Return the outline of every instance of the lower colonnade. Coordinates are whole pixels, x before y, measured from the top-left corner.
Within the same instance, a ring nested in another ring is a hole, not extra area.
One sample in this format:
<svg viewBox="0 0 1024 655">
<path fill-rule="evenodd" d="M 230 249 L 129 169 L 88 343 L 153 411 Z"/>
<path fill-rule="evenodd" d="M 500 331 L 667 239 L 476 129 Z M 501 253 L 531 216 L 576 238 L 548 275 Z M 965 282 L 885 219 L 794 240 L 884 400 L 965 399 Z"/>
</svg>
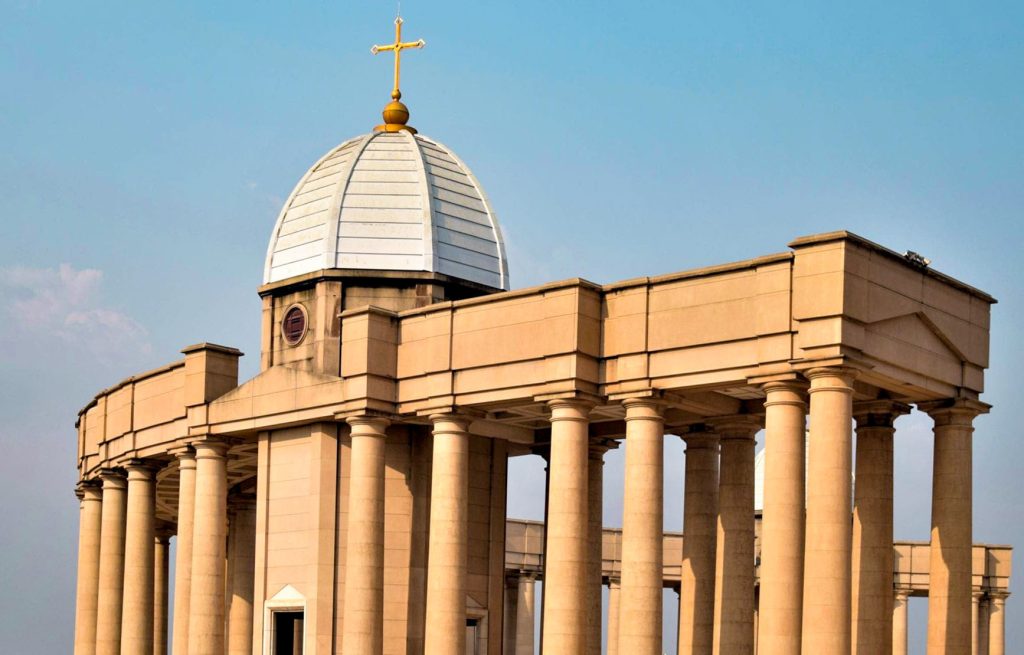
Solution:
<svg viewBox="0 0 1024 655">
<path fill-rule="evenodd" d="M 929 544 L 893 543 L 892 504 L 893 421 L 910 407 L 887 399 L 853 402 L 855 374 L 846 368 L 810 371 L 809 384 L 796 380 L 767 382 L 762 411 L 706 419 L 675 430 L 686 442 L 684 535 L 663 535 L 666 401 L 655 396 L 624 397 L 625 496 L 622 531 L 603 530 L 600 523 L 603 455 L 616 441 L 591 430 L 592 399 L 551 401 L 546 525 L 509 521 L 506 537 L 505 652 L 526 655 L 540 646 L 548 653 L 600 654 L 602 641 L 600 584 L 609 587 L 608 653 L 654 655 L 664 652 L 662 590 L 667 586 L 678 590 L 680 654 L 906 653 L 907 597 L 927 594 L 929 653 L 1003 654 L 1009 550 L 972 546 L 970 524 L 970 420 L 985 408 L 974 402 L 954 401 L 921 406 L 935 419 L 933 538 Z M 228 465 L 232 441 L 196 438 L 166 459 L 130 459 L 82 483 L 75 653 L 93 655 L 162 653 L 168 633 L 168 538 L 177 534 L 174 655 L 250 654 L 254 647 L 254 578 L 258 496 L 251 487 L 229 485 Z M 432 415 L 433 447 L 425 611 L 425 652 L 464 655 L 469 527 L 469 418 L 458 414 Z M 373 655 L 384 652 L 385 437 L 391 421 L 377 416 L 352 417 L 342 652 Z M 177 525 L 158 522 L 156 485 L 161 468 L 174 469 L 177 485 Z M 763 516 L 754 514 L 754 436 L 767 425 Z M 544 581 L 540 644 L 534 643 L 536 581 Z M 804 413 L 809 409 L 810 429 L 804 453 Z M 858 474 L 851 488 L 854 449 Z"/>
<path fill-rule="evenodd" d="M 535 654 L 535 632 L 539 618 L 536 585 L 543 582 L 543 522 L 509 519 L 506 561 L 505 652 L 520 655 Z M 1007 654 L 1005 639 L 1005 601 L 1011 595 L 1007 586 L 1012 554 L 1012 547 L 977 544 L 972 549 L 974 587 L 971 619 L 974 624 L 972 655 Z M 906 655 L 908 651 L 909 618 L 907 610 L 910 597 L 928 598 L 929 592 L 929 544 L 925 542 L 896 541 L 891 549 L 895 567 L 889 589 L 890 601 L 884 604 L 891 609 L 890 654 Z M 622 529 L 604 528 L 601 582 L 606 590 L 607 621 L 605 625 L 607 640 L 605 652 L 609 655 L 626 652 L 618 650 L 621 638 L 619 614 L 622 562 Z M 660 589 L 675 591 L 681 602 L 687 565 L 679 553 L 686 547 L 683 533 L 666 532 L 663 536 L 664 566 Z M 761 558 L 754 595 L 753 623 L 754 629 L 754 653 L 771 652 L 760 646 L 766 632 L 760 627 L 764 619 L 764 564 Z M 761 517 L 756 517 L 758 555 L 762 552 L 765 537 Z M 678 618 L 666 616 L 663 621 L 671 629 L 674 625 L 681 631 L 685 625 L 685 614 Z M 680 645 L 679 653 L 710 652 Z M 994 640 L 987 636 L 993 631 L 998 635 Z"/>
</svg>

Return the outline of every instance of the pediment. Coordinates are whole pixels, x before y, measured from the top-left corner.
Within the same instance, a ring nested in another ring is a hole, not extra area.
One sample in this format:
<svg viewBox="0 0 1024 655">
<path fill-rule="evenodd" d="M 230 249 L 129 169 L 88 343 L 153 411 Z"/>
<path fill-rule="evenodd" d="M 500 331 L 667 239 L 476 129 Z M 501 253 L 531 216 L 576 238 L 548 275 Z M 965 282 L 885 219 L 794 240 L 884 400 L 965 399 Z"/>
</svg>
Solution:
<svg viewBox="0 0 1024 655">
<path fill-rule="evenodd" d="M 916 351 L 923 351 L 933 355 L 962 362 L 967 362 L 967 358 L 950 337 L 923 312 L 914 312 L 869 324 L 866 328 L 867 332 L 881 337 L 897 346 L 901 344 Z"/>
<path fill-rule="evenodd" d="M 302 601 L 306 599 L 296 588 L 289 584 L 285 584 L 272 598 L 268 600 L 275 601 Z"/>
</svg>

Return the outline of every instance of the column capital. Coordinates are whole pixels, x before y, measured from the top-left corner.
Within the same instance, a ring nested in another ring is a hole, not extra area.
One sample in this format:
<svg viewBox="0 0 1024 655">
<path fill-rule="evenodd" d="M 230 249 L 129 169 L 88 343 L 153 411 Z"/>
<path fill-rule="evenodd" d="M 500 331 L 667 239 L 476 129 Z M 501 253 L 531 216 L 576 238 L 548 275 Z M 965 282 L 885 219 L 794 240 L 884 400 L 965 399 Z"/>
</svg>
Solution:
<svg viewBox="0 0 1024 655">
<path fill-rule="evenodd" d="M 591 408 L 596 406 L 608 404 L 611 401 L 624 396 L 606 396 L 578 390 L 572 391 L 533 395 L 533 400 L 537 403 L 544 403 L 550 406 L 556 404 L 565 402 L 574 403 L 582 403 Z M 633 392 L 627 395 L 641 395 L 641 392 Z"/>
<path fill-rule="evenodd" d="M 129 480 L 154 480 L 156 471 L 163 467 L 161 463 L 153 460 L 143 459 L 131 459 L 124 462 L 123 466 L 127 472 Z"/>
<path fill-rule="evenodd" d="M 809 387 L 808 379 L 798 378 L 783 380 L 772 380 L 758 384 L 762 390 L 769 391 L 773 391 L 778 390 L 783 391 L 790 391 L 798 393 L 806 393 Z"/>
<path fill-rule="evenodd" d="M 711 426 L 703 423 L 690 425 L 681 430 L 676 430 L 680 438 L 684 441 L 686 449 L 704 449 L 717 448 L 719 445 L 719 436 Z"/>
<path fill-rule="evenodd" d="M 991 405 L 972 399 L 942 399 L 944 400 L 921 402 L 917 403 L 917 408 L 931 416 L 937 426 L 944 426 L 948 425 L 970 427 L 975 417 L 989 412 Z"/>
<path fill-rule="evenodd" d="M 753 439 L 756 434 L 763 426 L 763 417 L 754 415 L 744 414 L 725 417 L 718 417 L 707 419 L 707 424 L 713 427 L 715 432 L 721 440 L 732 439 Z"/>
<path fill-rule="evenodd" d="M 211 458 L 220 459 L 225 458 L 230 445 L 227 441 L 210 439 L 196 442 L 192 444 L 195 451 L 195 460 Z"/>
<path fill-rule="evenodd" d="M 174 455 L 179 461 L 194 461 L 195 455 L 195 450 L 189 443 L 184 445 L 178 446 L 167 450 L 168 454 Z"/>
<path fill-rule="evenodd" d="M 771 381 L 761 384 L 760 388 L 766 393 L 765 407 L 777 405 L 790 405 L 806 408 L 809 383 L 801 379 L 793 379 L 789 380 L 779 380 Z"/>
<path fill-rule="evenodd" d="M 1007 598 L 1011 595 L 1011 592 L 1004 590 L 988 590 L 987 595 L 991 602 L 1001 604 L 1005 602 Z"/>
<path fill-rule="evenodd" d="M 174 536 L 175 532 L 173 524 L 165 521 L 159 521 L 154 530 L 154 535 L 157 542 L 164 545 L 168 544 L 171 537 Z"/>
<path fill-rule="evenodd" d="M 876 400 L 857 402 L 853 404 L 853 416 L 856 421 L 858 429 L 876 427 L 891 428 L 898 417 L 909 413 L 912 409 L 909 405 L 893 400 L 881 399 Z"/>
<path fill-rule="evenodd" d="M 610 450 L 619 448 L 619 443 L 617 440 L 606 438 L 600 438 L 590 440 L 588 450 L 590 459 L 603 459 L 603 456 Z"/>
<path fill-rule="evenodd" d="M 351 416 L 345 419 L 351 428 L 351 432 L 352 436 L 375 436 L 382 437 L 386 436 L 386 429 L 391 424 L 391 420 L 387 417 L 375 415 L 361 415 L 357 416 Z"/>
<path fill-rule="evenodd" d="M 894 591 L 894 596 L 896 600 L 905 602 L 911 594 L 911 590 L 906 588 L 895 588 Z"/>
<path fill-rule="evenodd" d="M 547 401 L 547 405 L 551 413 L 549 420 L 550 422 L 563 421 L 570 421 L 589 422 L 589 414 L 595 405 L 591 400 L 576 398 L 565 398 Z"/>
<path fill-rule="evenodd" d="M 608 582 L 607 586 L 611 589 L 619 589 L 621 586 L 621 578 L 613 576 L 608 576 Z"/>
<path fill-rule="evenodd" d="M 664 413 L 666 405 L 664 401 L 656 397 L 646 396 L 635 396 L 622 399 L 621 403 L 626 411 L 625 421 L 629 421 L 638 419 L 645 420 L 664 420 Z"/>
<path fill-rule="evenodd" d="M 440 413 L 436 414 L 431 414 L 429 418 L 433 426 L 433 434 L 440 434 L 456 432 L 467 433 L 469 426 L 473 419 L 472 417 L 457 413 Z M 457 429 L 446 429 L 441 425 L 445 423 L 452 423 L 456 425 Z"/>
<path fill-rule="evenodd" d="M 860 371 L 854 368 L 841 366 L 812 368 L 803 373 L 810 382 L 809 394 L 824 390 L 852 392 L 854 380 L 859 376 Z"/>
<path fill-rule="evenodd" d="M 75 491 L 76 497 L 81 501 L 102 501 L 102 481 L 95 479 L 80 480 L 76 486 Z"/>
<path fill-rule="evenodd" d="M 103 488 L 118 488 L 125 489 L 127 486 L 127 474 L 123 469 L 117 468 L 105 468 L 100 470 L 98 477 L 102 482 Z"/>
</svg>

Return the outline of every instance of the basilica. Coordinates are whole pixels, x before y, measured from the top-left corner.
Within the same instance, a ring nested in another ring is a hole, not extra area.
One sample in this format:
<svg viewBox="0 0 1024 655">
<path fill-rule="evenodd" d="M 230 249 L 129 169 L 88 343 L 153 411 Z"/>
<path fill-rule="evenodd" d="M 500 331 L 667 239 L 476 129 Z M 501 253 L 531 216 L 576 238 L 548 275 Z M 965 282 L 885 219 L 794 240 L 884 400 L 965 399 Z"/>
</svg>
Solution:
<svg viewBox="0 0 1024 655">
<path fill-rule="evenodd" d="M 991 295 L 930 268 L 928 262 L 842 230 L 798 237 L 759 258 L 601 285 L 578 278 L 513 289 L 500 225 L 482 184 L 454 151 L 413 128 L 399 88 L 400 53 L 424 42 L 402 42 L 400 18 L 394 43 L 373 48 L 395 58 L 395 84 L 380 126 L 331 148 L 302 175 L 270 230 L 262 283 L 260 374 L 238 380 L 239 349 L 205 342 L 185 347 L 181 358 L 102 389 L 79 413 L 77 424 L 80 518 L 75 655 L 166 655 L 254 655 L 601 655 L 662 655 L 664 627 L 678 631 L 678 655 L 885 655 L 907 653 L 908 596 L 928 596 L 928 655 L 1002 655 L 1012 549 L 972 542 L 972 421 L 990 408 L 981 400 L 988 363 Z M 930 542 L 897 542 L 893 522 L 894 419 L 915 410 L 934 420 L 933 483 Z M 538 454 L 546 460 L 545 520 L 533 523 L 506 515 L 509 458 Z M 624 512 L 621 529 L 602 526 L 603 458 L 614 447 L 625 450 Z M 665 471 L 686 472 L 683 533 L 663 532 Z M 685 441 L 685 461 L 664 461 L 665 439 Z M 679 613 L 665 615 L 663 589 L 679 593 Z"/>
</svg>

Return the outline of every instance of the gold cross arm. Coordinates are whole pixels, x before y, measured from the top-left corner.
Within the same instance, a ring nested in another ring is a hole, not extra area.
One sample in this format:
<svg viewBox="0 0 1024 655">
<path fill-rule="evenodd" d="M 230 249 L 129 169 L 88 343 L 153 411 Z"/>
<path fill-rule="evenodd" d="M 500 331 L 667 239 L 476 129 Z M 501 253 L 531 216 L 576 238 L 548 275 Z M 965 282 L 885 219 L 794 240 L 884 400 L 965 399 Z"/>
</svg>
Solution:
<svg viewBox="0 0 1024 655">
<path fill-rule="evenodd" d="M 399 89 L 400 83 L 400 66 L 401 50 L 413 48 L 418 49 L 427 45 L 423 39 L 413 42 L 402 42 L 401 35 L 403 20 L 399 16 L 395 21 L 396 31 L 395 42 L 391 44 L 381 45 L 375 45 L 371 47 L 371 53 L 375 55 L 381 52 L 394 51 L 394 87 L 392 93 L 392 98 L 397 100 L 401 97 L 401 93 Z"/>
</svg>

